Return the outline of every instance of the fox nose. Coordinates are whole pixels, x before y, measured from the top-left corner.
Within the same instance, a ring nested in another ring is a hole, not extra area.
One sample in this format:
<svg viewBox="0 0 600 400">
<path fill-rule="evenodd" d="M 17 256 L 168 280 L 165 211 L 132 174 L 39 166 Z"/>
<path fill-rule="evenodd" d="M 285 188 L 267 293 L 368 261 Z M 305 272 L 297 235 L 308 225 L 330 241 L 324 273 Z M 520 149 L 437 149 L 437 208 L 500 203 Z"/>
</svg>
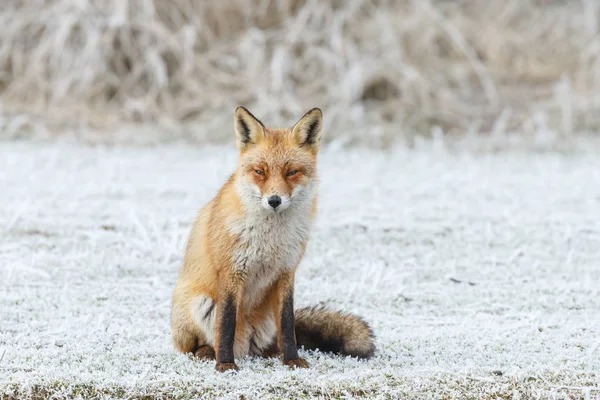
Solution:
<svg viewBox="0 0 600 400">
<path fill-rule="evenodd" d="M 276 209 L 281 203 L 282 202 L 280 197 L 276 195 L 275 195 L 268 198 L 268 204 L 274 209 Z"/>
</svg>

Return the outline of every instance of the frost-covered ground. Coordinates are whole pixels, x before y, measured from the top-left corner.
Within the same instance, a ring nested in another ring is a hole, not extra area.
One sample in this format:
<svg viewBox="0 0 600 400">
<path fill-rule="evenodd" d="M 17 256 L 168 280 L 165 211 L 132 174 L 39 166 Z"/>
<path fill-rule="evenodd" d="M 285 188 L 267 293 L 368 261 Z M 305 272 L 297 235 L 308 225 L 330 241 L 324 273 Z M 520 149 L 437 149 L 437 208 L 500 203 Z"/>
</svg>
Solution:
<svg viewBox="0 0 600 400">
<path fill-rule="evenodd" d="M 171 296 L 190 225 L 198 209 L 213 196 L 237 163 L 233 146 L 201 149 L 174 145 L 152 148 L 90 148 L 67 144 L 52 145 L 4 143 L 0 147 L 0 367 L 0 397 L 61 397 L 288 398 L 294 395 L 307 397 L 458 398 L 600 398 L 600 156 L 589 154 L 570 155 L 523 153 L 473 156 L 424 151 L 396 151 L 388 154 L 358 150 L 344 152 L 324 151 L 319 162 L 322 175 L 320 217 L 297 279 L 297 305 L 323 302 L 363 315 L 377 333 L 377 357 L 367 362 L 304 352 L 313 369 L 291 372 L 274 360 L 244 359 L 238 375 L 218 374 L 211 363 L 198 362 L 171 349 L 169 320 Z"/>
</svg>

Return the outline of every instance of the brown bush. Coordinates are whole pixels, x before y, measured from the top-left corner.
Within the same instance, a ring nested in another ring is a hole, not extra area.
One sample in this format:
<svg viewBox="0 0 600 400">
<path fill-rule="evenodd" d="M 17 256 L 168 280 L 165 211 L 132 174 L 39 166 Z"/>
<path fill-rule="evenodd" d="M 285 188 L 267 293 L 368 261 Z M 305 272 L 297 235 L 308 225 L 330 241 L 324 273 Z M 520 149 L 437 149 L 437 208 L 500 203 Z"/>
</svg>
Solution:
<svg viewBox="0 0 600 400">
<path fill-rule="evenodd" d="M 306 110 L 317 105 L 325 110 L 327 139 L 385 145 L 399 138 L 438 131 L 457 134 L 518 132 L 525 135 L 546 129 L 562 135 L 599 130 L 600 42 L 598 23 L 600 5 L 596 1 L 490 0 L 453 1 L 345 0 L 5 0 L 0 7 L 0 87 L 2 136 L 93 131 L 110 141 L 127 127 L 130 136 L 154 135 L 145 127 L 158 126 L 156 140 L 183 136 L 202 141 L 231 139 L 233 107 L 243 103 L 268 124 L 291 124 Z"/>
</svg>

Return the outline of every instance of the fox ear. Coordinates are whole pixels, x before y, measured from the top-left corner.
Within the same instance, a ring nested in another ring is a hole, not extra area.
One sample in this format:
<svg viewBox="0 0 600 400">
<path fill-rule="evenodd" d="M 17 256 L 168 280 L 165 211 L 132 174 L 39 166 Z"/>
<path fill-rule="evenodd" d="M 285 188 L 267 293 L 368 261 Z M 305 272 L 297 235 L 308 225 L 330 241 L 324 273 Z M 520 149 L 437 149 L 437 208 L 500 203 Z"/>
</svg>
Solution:
<svg viewBox="0 0 600 400">
<path fill-rule="evenodd" d="M 261 141 L 264 136 L 264 125 L 245 108 L 240 105 L 235 111 L 235 117 L 234 122 L 236 134 L 236 143 L 239 150 L 242 151 L 252 144 L 256 144 Z"/>
<path fill-rule="evenodd" d="M 323 117 L 322 112 L 319 108 L 313 108 L 304 115 L 295 125 L 292 130 L 292 135 L 296 142 L 301 147 L 305 147 L 309 148 L 315 152 L 319 149 L 321 140 L 322 122 Z"/>
</svg>

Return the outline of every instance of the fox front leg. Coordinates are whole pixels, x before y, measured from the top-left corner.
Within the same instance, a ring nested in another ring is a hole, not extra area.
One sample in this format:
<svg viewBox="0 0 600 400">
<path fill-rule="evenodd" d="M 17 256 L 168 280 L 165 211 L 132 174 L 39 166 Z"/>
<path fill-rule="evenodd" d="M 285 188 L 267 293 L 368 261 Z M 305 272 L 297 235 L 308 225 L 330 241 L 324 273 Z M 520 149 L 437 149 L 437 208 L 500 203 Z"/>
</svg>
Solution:
<svg viewBox="0 0 600 400">
<path fill-rule="evenodd" d="M 290 273 L 280 279 L 278 283 L 278 293 L 275 310 L 275 316 L 278 334 L 278 346 L 281 352 L 283 364 L 293 368 L 308 368 L 309 364 L 304 359 L 299 357 L 297 347 L 295 333 L 294 304 L 293 300 L 294 290 L 294 274 Z"/>
<path fill-rule="evenodd" d="M 228 291 L 220 292 L 217 304 L 217 321 L 215 345 L 216 355 L 216 365 L 215 369 L 220 372 L 224 372 L 230 370 L 239 370 L 234 359 L 234 345 L 236 326 L 236 298 L 235 294 Z"/>
</svg>

